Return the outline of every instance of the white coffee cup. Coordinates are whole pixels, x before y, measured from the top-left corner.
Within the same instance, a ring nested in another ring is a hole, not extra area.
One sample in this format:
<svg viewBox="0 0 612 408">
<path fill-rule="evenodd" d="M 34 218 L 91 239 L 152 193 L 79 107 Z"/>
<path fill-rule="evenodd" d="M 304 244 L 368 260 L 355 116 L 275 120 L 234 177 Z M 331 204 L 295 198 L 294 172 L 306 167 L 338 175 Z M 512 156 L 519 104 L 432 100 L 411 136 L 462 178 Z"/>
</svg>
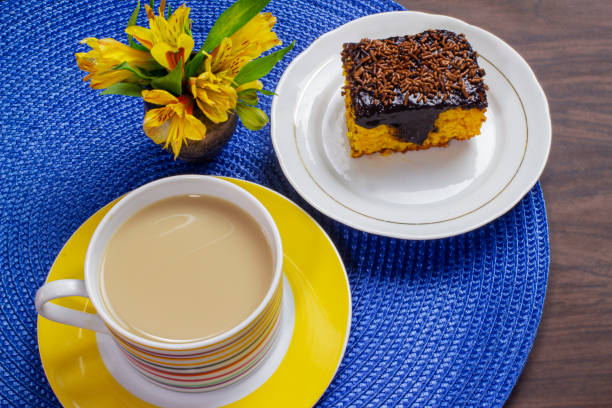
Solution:
<svg viewBox="0 0 612 408">
<path fill-rule="evenodd" d="M 267 209 L 251 194 L 234 184 L 215 177 L 196 175 L 183 175 L 161 179 L 145 185 L 127 194 L 109 211 L 99 224 L 92 237 L 87 250 L 84 267 L 84 280 L 67 279 L 48 282 L 37 291 L 35 303 L 39 314 L 48 319 L 112 336 L 124 353 L 125 358 L 146 378 L 164 387 L 179 391 L 196 392 L 216 389 L 230 384 L 248 375 L 263 359 L 274 339 L 278 330 L 282 291 L 282 265 L 283 255 L 281 239 L 278 229 Z M 244 321 L 231 329 L 212 338 L 191 342 L 166 342 L 147 339 L 128 331 L 112 317 L 102 299 L 100 283 L 100 264 L 105 247 L 116 230 L 133 215 L 144 207 L 163 199 L 187 194 L 197 194 L 217 197 L 235 204 L 253 217 L 260 225 L 271 249 L 274 267 L 272 281 L 263 300 Z M 82 296 L 90 299 L 97 313 L 92 314 L 66 308 L 48 301 L 66 296 Z"/>
</svg>

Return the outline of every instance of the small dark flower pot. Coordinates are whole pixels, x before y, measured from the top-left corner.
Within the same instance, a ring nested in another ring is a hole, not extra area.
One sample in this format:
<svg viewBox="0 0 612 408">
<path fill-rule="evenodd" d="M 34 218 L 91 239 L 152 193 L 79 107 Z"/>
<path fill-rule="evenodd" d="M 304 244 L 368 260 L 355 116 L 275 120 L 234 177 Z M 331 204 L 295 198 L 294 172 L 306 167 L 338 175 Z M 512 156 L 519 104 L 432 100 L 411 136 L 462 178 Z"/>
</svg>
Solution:
<svg viewBox="0 0 612 408">
<path fill-rule="evenodd" d="M 217 124 L 213 123 L 199 109 L 196 104 L 194 107 L 194 116 L 203 122 L 206 127 L 206 137 L 202 140 L 187 140 L 182 146 L 178 158 L 186 162 L 197 163 L 208 161 L 214 158 L 231 138 L 237 125 L 238 119 L 237 114 L 232 110 L 228 115 L 229 117 L 227 121 Z M 151 109 L 157 108 L 160 106 L 144 102 L 144 109 L 145 113 Z M 174 155 L 172 149 L 169 145 L 165 150 Z"/>
</svg>

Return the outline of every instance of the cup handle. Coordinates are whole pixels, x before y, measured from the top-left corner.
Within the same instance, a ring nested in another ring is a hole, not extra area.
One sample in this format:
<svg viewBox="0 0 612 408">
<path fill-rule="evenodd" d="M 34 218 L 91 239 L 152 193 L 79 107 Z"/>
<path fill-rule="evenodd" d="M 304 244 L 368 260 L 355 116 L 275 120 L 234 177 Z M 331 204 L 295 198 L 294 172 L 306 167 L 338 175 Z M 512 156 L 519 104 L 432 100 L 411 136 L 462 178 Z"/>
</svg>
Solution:
<svg viewBox="0 0 612 408">
<path fill-rule="evenodd" d="M 72 296 L 88 297 L 84 281 L 76 279 L 63 279 L 49 282 L 38 289 L 35 299 L 35 305 L 37 310 L 40 315 L 50 320 L 69 325 L 95 331 L 100 333 L 109 334 L 109 330 L 98 315 L 75 310 L 57 305 L 49 302 L 54 299 Z"/>
</svg>

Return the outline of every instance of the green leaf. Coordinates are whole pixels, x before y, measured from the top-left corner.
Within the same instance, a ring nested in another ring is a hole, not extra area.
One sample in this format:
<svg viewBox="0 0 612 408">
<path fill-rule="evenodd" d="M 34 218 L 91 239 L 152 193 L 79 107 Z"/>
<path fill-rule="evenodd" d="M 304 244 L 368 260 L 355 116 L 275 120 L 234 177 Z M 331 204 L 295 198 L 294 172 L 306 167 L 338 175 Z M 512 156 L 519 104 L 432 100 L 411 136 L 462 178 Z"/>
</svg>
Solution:
<svg viewBox="0 0 612 408">
<path fill-rule="evenodd" d="M 185 65 L 185 76 L 187 79 L 198 75 L 201 72 L 198 72 L 206 56 L 204 53 L 200 51 L 188 61 Z"/>
<path fill-rule="evenodd" d="M 147 75 L 153 78 L 158 78 L 167 75 L 168 71 L 166 68 L 158 64 L 157 65 L 157 66 L 150 70 L 140 70 L 143 72 Z"/>
<path fill-rule="evenodd" d="M 276 96 L 277 94 L 275 92 L 263 89 L 262 89 L 258 91 L 264 95 L 272 96 Z"/>
<path fill-rule="evenodd" d="M 271 0 L 238 0 L 222 13 L 216 21 L 209 33 L 202 47 L 203 50 L 209 53 L 220 44 L 221 40 L 232 35 L 260 12 Z"/>
<path fill-rule="evenodd" d="M 112 85 L 105 89 L 101 94 L 106 95 L 110 94 L 132 96 L 139 97 L 143 96 L 141 94 L 142 89 L 139 85 L 132 83 L 124 83 L 120 82 Z"/>
<path fill-rule="evenodd" d="M 176 96 L 180 96 L 182 93 L 182 58 L 181 58 L 175 68 L 169 73 L 165 76 L 160 78 L 156 78 L 151 81 L 151 85 L 153 88 L 166 90 L 166 91 L 170 92 Z"/>
<path fill-rule="evenodd" d="M 118 70 L 122 69 L 127 70 L 133 73 L 138 77 L 147 81 L 152 79 L 154 78 L 145 74 L 139 69 L 131 66 L 126 62 L 122 62 L 122 63 L 113 68 L 113 70 Z"/>
<path fill-rule="evenodd" d="M 140 1 L 138 1 L 135 9 L 131 15 L 131 16 L 128 22 L 127 27 L 129 27 L 135 25 L 139 11 L 140 7 Z M 132 35 L 128 35 L 129 45 L 134 48 L 135 43 Z"/>
<path fill-rule="evenodd" d="M 258 79 L 268 74 L 279 60 L 293 48 L 295 41 L 293 41 L 290 45 L 280 50 L 263 57 L 251 61 L 243 67 L 234 79 L 235 82 L 239 85 Z"/>
<path fill-rule="evenodd" d="M 169 18 L 171 14 L 171 7 L 169 1 L 168 3 L 166 13 L 166 19 L 170 19 Z"/>
<path fill-rule="evenodd" d="M 136 41 L 133 41 L 131 45 L 130 46 L 135 49 L 138 50 L 148 52 L 150 52 L 150 50 Z"/>
<path fill-rule="evenodd" d="M 254 131 L 259 130 L 267 124 L 269 120 L 267 116 L 261 109 L 239 102 L 236 107 L 236 111 L 245 127 L 249 129 Z"/>
<path fill-rule="evenodd" d="M 247 89 L 238 93 L 238 99 L 239 99 L 246 104 L 254 106 L 258 104 L 258 99 L 257 90 L 255 89 Z"/>
<path fill-rule="evenodd" d="M 153 8 L 154 10 L 154 0 L 149 0 L 149 4 L 152 10 Z"/>
</svg>

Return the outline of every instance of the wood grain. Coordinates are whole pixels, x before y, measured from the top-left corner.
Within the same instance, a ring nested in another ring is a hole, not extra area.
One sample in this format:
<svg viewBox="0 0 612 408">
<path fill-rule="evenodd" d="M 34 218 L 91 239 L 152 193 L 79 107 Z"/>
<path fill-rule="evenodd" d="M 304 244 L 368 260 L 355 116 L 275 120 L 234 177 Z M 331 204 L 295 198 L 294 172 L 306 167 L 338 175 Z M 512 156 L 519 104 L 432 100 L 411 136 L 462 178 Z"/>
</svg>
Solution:
<svg viewBox="0 0 612 408">
<path fill-rule="evenodd" d="M 539 1 L 518 0 L 501 2 L 470 0 L 459 1 L 443 0 L 398 0 L 407 9 L 453 16 L 492 32 L 514 47 L 529 63 L 545 90 L 550 106 L 553 128 L 553 141 L 550 159 L 541 180 L 549 218 L 551 253 L 548 290 L 543 316 L 535 343 L 525 368 L 506 406 L 511 408 L 522 407 L 612 407 L 612 133 L 612 1 L 545 0 Z"/>
</svg>

